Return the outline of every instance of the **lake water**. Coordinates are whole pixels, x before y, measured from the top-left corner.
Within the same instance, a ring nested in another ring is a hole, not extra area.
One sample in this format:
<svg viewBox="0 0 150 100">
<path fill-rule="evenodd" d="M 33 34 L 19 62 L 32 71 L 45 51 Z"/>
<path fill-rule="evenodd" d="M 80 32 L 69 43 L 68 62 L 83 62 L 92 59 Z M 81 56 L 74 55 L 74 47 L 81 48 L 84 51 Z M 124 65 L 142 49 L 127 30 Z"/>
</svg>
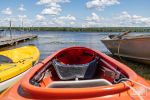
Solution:
<svg viewBox="0 0 150 100">
<path fill-rule="evenodd" d="M 6 47 L 2 49 L 6 49 L 18 47 L 30 44 L 32 44 L 36 45 L 39 49 L 41 53 L 41 55 L 40 60 L 41 60 L 60 49 L 73 46 L 82 46 L 98 50 L 105 53 L 109 53 L 109 52 L 106 48 L 101 42 L 100 39 L 108 35 L 108 33 L 103 32 L 59 32 L 41 31 L 31 32 L 30 33 L 37 34 L 39 38 L 31 40 L 19 43 L 17 46 Z M 14 35 L 14 36 L 26 33 L 28 33 L 30 32 L 26 32 L 14 31 L 13 30 L 12 35 Z M 7 33 L 3 33 L 4 35 L 9 36 L 9 32 L 5 32 Z M 115 33 L 110 33 L 113 34 L 117 34 Z M 149 34 L 148 32 L 147 34 Z"/>
<path fill-rule="evenodd" d="M 108 35 L 108 33 L 103 32 L 99 33 L 101 32 L 55 32 L 42 31 L 38 32 L 31 32 L 30 33 L 37 34 L 39 38 L 31 40 L 19 43 L 17 46 L 9 46 L 2 48 L 1 49 L 1 50 L 5 50 L 14 48 L 24 46 L 30 44 L 35 44 L 39 49 L 41 54 L 40 59 L 41 60 L 42 60 L 46 57 L 60 49 L 72 46 L 82 46 L 87 47 L 98 50 L 105 53 L 110 53 L 107 49 L 100 41 L 100 39 Z M 120 60 L 120 61 L 125 64 L 131 68 L 140 75 L 145 78 L 149 80 L 150 80 L 150 75 L 146 73 L 150 73 L 149 70 L 149 66 L 144 65 L 127 61 L 123 59 Z M 16 31 L 12 32 L 13 37 L 14 36 L 26 33 L 29 33 L 29 32 L 23 32 Z M 4 35 L 9 36 L 9 32 L 8 32 L 1 34 Z M 143 33 L 132 33 L 135 34 L 145 34 Z M 150 33 L 144 33 L 146 34 L 150 34 Z M 117 34 L 115 33 L 110 33 L 113 34 Z M 118 60 L 120 59 L 116 59 Z"/>
</svg>

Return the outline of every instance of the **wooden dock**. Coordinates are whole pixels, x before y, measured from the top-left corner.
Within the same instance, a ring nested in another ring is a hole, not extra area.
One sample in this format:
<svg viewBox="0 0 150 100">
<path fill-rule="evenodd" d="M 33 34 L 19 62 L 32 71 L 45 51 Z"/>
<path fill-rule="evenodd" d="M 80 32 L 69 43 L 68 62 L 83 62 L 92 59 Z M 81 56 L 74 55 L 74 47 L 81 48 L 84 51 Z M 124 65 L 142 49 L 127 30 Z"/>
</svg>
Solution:
<svg viewBox="0 0 150 100">
<path fill-rule="evenodd" d="M 30 40 L 34 38 L 37 38 L 37 35 L 29 34 L 23 34 L 23 35 L 8 37 L 1 37 L 0 40 L 0 46 L 4 46 L 16 44 L 19 42 L 27 40 Z"/>
</svg>

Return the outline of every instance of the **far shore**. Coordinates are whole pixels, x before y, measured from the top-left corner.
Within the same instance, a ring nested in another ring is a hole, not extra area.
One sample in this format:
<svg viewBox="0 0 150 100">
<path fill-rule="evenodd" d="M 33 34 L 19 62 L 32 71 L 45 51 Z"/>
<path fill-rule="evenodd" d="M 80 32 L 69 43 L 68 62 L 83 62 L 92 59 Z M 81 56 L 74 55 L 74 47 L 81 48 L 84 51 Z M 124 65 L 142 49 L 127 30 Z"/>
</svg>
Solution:
<svg viewBox="0 0 150 100">
<path fill-rule="evenodd" d="M 90 27 L 86 28 L 74 27 L 0 27 L 0 30 L 23 30 L 27 31 L 25 30 L 32 31 L 59 31 L 74 32 L 123 32 L 127 31 L 136 32 L 150 32 L 150 27 Z"/>
</svg>

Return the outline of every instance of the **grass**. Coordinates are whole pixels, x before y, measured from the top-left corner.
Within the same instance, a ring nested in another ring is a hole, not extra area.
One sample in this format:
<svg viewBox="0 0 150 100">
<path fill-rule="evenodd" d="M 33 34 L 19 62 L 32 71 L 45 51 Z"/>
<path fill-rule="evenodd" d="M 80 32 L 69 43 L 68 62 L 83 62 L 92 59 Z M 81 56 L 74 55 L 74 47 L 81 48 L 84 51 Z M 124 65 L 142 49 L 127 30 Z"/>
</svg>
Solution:
<svg viewBox="0 0 150 100">
<path fill-rule="evenodd" d="M 118 60 L 126 65 L 136 72 L 138 74 L 147 80 L 150 80 L 150 65 L 143 64 L 135 62 L 130 61 L 124 58 L 119 59 L 119 58 L 115 56 L 110 56 L 112 57 L 117 60 Z"/>
</svg>

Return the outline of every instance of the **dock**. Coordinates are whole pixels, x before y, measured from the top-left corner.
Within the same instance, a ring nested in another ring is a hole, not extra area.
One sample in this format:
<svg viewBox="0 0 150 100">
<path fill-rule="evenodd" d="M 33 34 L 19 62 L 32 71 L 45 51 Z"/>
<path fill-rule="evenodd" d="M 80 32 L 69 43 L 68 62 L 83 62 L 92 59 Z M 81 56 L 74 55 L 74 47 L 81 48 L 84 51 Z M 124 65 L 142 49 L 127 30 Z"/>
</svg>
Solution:
<svg viewBox="0 0 150 100">
<path fill-rule="evenodd" d="M 33 39 L 33 38 L 37 38 L 38 36 L 37 35 L 29 34 L 23 34 L 23 35 L 8 37 L 1 37 L 0 40 L 0 46 L 4 46 L 18 44 L 16 43 L 20 42 Z"/>
</svg>

